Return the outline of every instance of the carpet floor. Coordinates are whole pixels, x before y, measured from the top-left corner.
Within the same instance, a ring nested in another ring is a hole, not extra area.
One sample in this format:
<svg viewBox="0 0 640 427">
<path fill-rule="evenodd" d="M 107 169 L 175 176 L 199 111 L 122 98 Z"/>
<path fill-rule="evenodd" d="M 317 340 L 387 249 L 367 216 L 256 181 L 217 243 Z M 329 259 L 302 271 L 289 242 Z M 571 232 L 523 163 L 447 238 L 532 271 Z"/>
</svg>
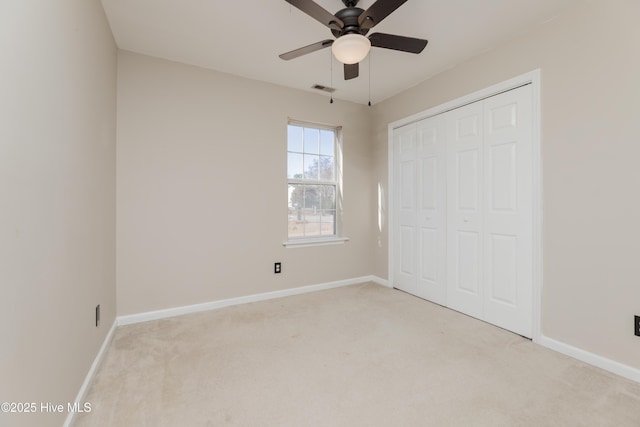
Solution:
<svg viewBox="0 0 640 427">
<path fill-rule="evenodd" d="M 74 427 L 116 426 L 120 427 L 307 426 L 459 426 L 463 427 L 541 426 L 640 426 L 640 385 L 537 345 L 517 335 L 396 290 L 369 283 L 119 327 L 85 400 L 92 404 L 92 412 L 76 415 Z"/>
</svg>

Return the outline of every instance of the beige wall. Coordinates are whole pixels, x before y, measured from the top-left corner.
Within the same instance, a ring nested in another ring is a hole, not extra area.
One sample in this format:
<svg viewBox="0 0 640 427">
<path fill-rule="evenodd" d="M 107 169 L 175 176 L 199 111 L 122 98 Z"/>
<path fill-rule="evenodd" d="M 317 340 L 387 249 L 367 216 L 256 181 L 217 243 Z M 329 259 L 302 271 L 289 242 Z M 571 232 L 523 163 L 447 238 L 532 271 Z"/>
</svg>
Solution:
<svg viewBox="0 0 640 427">
<path fill-rule="evenodd" d="M 115 318 L 115 224 L 116 48 L 99 0 L 7 0 L 0 4 L 0 195 L 0 394 L 0 402 L 44 402 L 65 403 L 74 400 L 89 369 Z M 13 416 L 0 413 L 0 425 L 23 426 L 60 426 L 67 414 L 29 414 Z M 94 309 L 98 303 L 102 308 L 102 326 L 95 328 Z"/>
<path fill-rule="evenodd" d="M 329 103 L 328 97 L 288 89 L 199 68 L 122 51 L 119 55 L 118 94 L 117 207 L 117 295 L 119 316 L 369 275 L 371 271 L 371 229 L 375 216 L 370 182 L 372 158 L 370 149 L 368 107 L 346 102 Z M 286 131 L 288 118 L 343 126 L 344 154 L 344 206 L 343 229 L 350 241 L 343 245 L 292 249 L 282 247 L 287 235 Z M 275 261 L 282 262 L 283 274 L 275 275 L 272 269 Z"/>
<path fill-rule="evenodd" d="M 610 2 L 598 1 L 587 2 L 578 10 L 567 13 L 502 47 L 468 61 L 374 107 L 374 179 L 387 185 L 387 129 L 386 124 L 534 69 L 541 68 L 542 92 L 543 256 L 542 331 L 546 336 L 640 369 L 640 338 L 633 336 L 633 314 L 640 314 L 640 285 L 638 281 L 637 265 L 640 252 L 640 203 L 638 187 L 640 183 L 640 145 L 637 140 L 640 133 L 640 58 L 638 54 L 640 2 L 633 0 L 618 0 Z M 383 243 L 374 253 L 374 274 L 387 278 L 387 227 L 378 235 Z"/>
</svg>

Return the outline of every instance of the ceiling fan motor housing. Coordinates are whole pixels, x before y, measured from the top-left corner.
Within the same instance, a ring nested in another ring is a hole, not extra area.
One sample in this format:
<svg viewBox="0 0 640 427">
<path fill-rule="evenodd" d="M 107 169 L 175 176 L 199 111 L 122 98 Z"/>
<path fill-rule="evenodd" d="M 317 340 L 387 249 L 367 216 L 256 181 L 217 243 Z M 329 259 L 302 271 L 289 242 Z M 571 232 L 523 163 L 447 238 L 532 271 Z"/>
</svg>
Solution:
<svg viewBox="0 0 640 427">
<path fill-rule="evenodd" d="M 362 29 L 357 20 L 364 11 L 363 9 L 356 7 L 347 7 L 337 12 L 335 15 L 338 18 L 344 23 L 344 27 L 340 30 L 332 28 L 331 31 L 336 38 L 346 34 L 359 34 L 364 35 L 368 33 L 369 29 Z M 348 4 L 346 0 L 344 4 Z"/>
</svg>

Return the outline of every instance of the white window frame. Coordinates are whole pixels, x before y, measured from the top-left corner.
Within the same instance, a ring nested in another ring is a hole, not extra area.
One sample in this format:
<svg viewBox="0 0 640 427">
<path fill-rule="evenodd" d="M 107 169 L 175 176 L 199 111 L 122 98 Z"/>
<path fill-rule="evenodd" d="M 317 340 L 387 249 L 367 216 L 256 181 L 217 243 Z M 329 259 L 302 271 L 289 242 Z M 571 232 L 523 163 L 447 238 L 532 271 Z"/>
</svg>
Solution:
<svg viewBox="0 0 640 427">
<path fill-rule="evenodd" d="M 334 132 L 334 180 L 330 181 L 322 180 L 296 179 L 288 178 L 288 161 L 287 164 L 287 189 L 291 184 L 324 185 L 335 185 L 335 234 L 324 236 L 317 236 L 289 237 L 288 228 L 287 229 L 287 240 L 282 244 L 289 248 L 341 244 L 350 240 L 342 235 L 342 137 L 341 126 L 335 126 L 310 122 L 288 119 L 287 126 L 287 130 L 290 125 L 313 129 L 326 130 Z M 289 194 L 287 194 L 287 212 L 289 209 Z M 286 153 L 288 158 L 289 151 L 287 139 L 287 146 Z"/>
</svg>

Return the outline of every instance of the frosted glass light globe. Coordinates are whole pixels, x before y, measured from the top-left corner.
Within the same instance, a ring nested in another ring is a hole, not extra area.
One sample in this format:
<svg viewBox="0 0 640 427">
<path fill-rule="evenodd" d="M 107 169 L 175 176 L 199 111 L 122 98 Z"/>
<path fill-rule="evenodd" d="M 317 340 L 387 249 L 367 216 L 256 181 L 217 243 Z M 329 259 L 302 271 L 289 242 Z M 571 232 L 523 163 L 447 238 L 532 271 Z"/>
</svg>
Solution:
<svg viewBox="0 0 640 427">
<path fill-rule="evenodd" d="M 371 43 L 369 39 L 362 35 L 358 34 L 348 34 L 342 36 L 335 40 L 332 46 L 332 51 L 337 60 L 345 64 L 355 64 L 361 62 L 367 55 L 371 47 Z"/>
</svg>

